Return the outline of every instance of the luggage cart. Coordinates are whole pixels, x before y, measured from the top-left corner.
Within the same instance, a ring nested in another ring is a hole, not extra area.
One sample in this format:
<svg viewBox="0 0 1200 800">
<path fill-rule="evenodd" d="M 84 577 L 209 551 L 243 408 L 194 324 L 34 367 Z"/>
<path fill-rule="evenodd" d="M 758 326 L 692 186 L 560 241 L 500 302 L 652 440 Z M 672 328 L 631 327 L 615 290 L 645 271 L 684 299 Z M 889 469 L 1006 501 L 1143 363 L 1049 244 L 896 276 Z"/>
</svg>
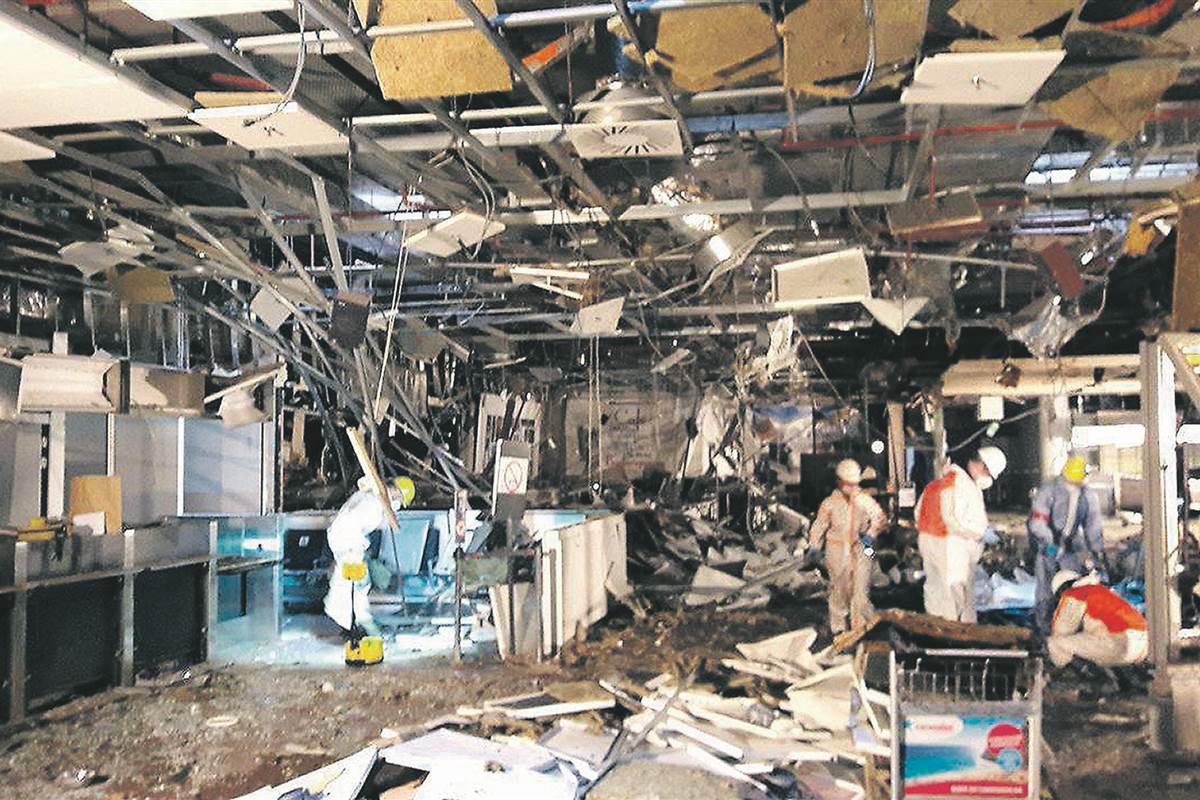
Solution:
<svg viewBox="0 0 1200 800">
<path fill-rule="evenodd" d="M 972 649 L 928 649 L 890 653 L 890 672 L 892 736 L 892 798 L 931 800 L 975 798 L 1020 798 L 1034 800 L 1040 796 L 1040 760 L 1043 680 L 1041 661 L 1024 651 Z"/>
</svg>

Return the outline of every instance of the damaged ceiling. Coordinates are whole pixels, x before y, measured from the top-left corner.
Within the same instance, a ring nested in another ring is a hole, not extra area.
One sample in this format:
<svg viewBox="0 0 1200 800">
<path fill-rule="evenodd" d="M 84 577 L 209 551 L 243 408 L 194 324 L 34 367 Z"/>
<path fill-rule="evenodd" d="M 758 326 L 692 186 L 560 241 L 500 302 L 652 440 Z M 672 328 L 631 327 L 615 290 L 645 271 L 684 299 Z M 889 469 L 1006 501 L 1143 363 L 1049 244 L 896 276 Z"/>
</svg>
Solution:
<svg viewBox="0 0 1200 800">
<path fill-rule="evenodd" d="M 43 349 L 51 331 L 67 331 L 73 353 L 105 352 L 229 377 L 280 356 L 294 367 L 304 404 L 402 428 L 434 459 L 424 466 L 443 477 L 461 472 L 439 436 L 467 389 L 587 383 L 602 369 L 607 381 L 643 386 L 731 381 L 747 342 L 767 353 L 773 324 L 786 315 L 803 341 L 785 389 L 837 397 L 862 387 L 864 366 L 881 361 L 894 373 L 883 392 L 923 387 L 958 357 L 1052 357 L 1062 352 L 1128 352 L 1140 335 L 1196 322 L 1191 304 L 1171 310 L 1171 242 L 1192 214 L 1200 106 L 1200 19 L 1188 3 L 1074 0 L 992 3 L 975 0 L 710 0 L 548 4 L 543 0 L 254 0 L 0 0 L 0 281 L 0 322 L 12 353 Z M 1197 267 L 1181 256 L 1173 279 L 1177 295 L 1186 295 Z"/>
</svg>

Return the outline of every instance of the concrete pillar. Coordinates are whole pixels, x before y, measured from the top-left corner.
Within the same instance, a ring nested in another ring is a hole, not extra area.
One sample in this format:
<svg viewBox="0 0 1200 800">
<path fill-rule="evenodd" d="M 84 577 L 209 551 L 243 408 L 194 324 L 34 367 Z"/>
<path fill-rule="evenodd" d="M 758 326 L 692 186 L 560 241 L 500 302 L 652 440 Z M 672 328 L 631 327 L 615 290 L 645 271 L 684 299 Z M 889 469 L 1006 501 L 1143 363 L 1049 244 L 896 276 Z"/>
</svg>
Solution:
<svg viewBox="0 0 1200 800">
<path fill-rule="evenodd" d="M 1039 439 L 1041 443 L 1041 476 L 1043 480 L 1050 479 L 1060 472 L 1071 451 L 1071 420 L 1069 398 L 1064 395 L 1039 398 Z"/>
</svg>

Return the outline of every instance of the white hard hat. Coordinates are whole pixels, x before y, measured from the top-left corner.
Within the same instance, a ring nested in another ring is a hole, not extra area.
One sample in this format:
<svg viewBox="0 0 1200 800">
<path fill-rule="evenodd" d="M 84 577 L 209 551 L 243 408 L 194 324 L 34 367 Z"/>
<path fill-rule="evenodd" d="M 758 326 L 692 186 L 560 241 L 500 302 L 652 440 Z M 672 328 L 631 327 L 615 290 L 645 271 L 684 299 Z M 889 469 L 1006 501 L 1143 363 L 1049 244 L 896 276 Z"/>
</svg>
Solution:
<svg viewBox="0 0 1200 800">
<path fill-rule="evenodd" d="M 978 454 L 978 458 L 985 466 L 993 479 L 998 478 L 1005 469 L 1007 465 L 1007 460 L 1005 455 L 999 448 L 992 446 L 986 446 L 979 449 Z"/>
<path fill-rule="evenodd" d="M 862 480 L 862 471 L 860 465 L 853 459 L 844 459 L 837 464 L 835 470 L 835 475 L 838 480 L 848 484 L 859 484 Z"/>
<path fill-rule="evenodd" d="M 1062 570 L 1055 575 L 1051 582 L 1052 592 L 1056 594 L 1067 583 L 1079 580 L 1081 576 L 1077 572 L 1069 570 Z"/>
</svg>

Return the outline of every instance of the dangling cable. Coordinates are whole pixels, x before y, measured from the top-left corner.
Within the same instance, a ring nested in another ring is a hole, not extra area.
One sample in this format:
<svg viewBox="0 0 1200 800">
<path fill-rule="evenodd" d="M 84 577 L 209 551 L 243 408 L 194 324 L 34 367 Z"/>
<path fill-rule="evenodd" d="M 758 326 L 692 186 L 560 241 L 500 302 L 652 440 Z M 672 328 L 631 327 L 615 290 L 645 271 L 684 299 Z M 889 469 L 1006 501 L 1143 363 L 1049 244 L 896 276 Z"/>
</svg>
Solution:
<svg viewBox="0 0 1200 800">
<path fill-rule="evenodd" d="M 305 9 L 300 0 L 293 0 L 300 34 L 299 46 L 293 75 L 290 83 L 280 100 L 273 109 L 260 117 L 248 119 L 242 122 L 244 127 L 250 127 L 261 123 L 282 112 L 287 104 L 291 102 L 297 89 L 305 65 L 307 49 L 306 33 L 305 29 L 306 21 L 306 14 Z"/>
</svg>

